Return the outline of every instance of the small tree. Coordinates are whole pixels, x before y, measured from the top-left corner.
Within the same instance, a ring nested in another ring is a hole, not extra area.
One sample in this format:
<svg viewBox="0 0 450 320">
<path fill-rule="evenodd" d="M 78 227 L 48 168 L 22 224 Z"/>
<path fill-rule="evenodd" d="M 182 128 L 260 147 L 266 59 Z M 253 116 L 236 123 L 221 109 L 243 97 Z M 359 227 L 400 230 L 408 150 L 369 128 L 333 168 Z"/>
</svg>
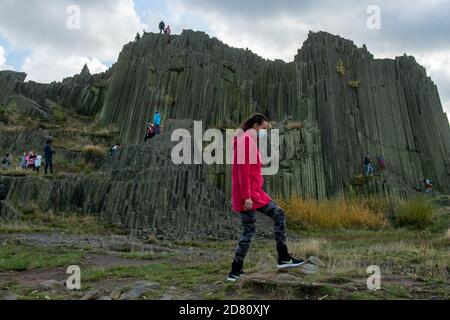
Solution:
<svg viewBox="0 0 450 320">
<path fill-rule="evenodd" d="M 356 89 L 359 87 L 361 82 L 359 81 L 361 80 L 352 80 L 348 82 L 348 84 L 351 88 Z"/>
<path fill-rule="evenodd" d="M 346 72 L 346 69 L 344 64 L 342 60 L 340 58 L 337 62 L 336 69 L 337 67 L 337 72 L 342 76 L 344 76 Z"/>
</svg>

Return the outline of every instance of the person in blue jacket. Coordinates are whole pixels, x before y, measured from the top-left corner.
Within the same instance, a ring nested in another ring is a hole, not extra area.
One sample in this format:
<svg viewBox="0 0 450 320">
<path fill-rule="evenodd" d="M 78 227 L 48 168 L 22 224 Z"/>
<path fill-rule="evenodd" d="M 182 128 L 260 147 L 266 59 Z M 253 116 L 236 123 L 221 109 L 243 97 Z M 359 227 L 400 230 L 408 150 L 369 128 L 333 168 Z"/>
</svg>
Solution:
<svg viewBox="0 0 450 320">
<path fill-rule="evenodd" d="M 155 134 L 160 134 L 161 122 L 161 116 L 159 112 L 157 111 L 156 111 L 153 119 L 153 123 L 155 127 Z"/>
</svg>

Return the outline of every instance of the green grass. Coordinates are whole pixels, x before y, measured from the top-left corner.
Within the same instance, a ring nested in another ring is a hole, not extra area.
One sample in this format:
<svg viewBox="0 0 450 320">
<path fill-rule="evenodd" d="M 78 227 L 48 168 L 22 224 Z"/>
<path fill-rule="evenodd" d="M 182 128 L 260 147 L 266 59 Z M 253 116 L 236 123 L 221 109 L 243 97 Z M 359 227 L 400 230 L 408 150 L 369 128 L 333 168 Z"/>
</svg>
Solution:
<svg viewBox="0 0 450 320">
<path fill-rule="evenodd" d="M 9 244 L 0 246 L 0 271 L 22 271 L 37 268 L 48 268 L 63 267 L 79 263 L 83 255 L 81 251 L 70 250 L 61 248 L 48 248 L 20 245 L 12 245 Z"/>
<path fill-rule="evenodd" d="M 57 122 L 63 122 L 65 120 L 66 116 L 65 112 L 61 106 L 57 105 L 53 110 L 53 116 Z"/>
<path fill-rule="evenodd" d="M 203 283 L 208 283 L 220 280 L 223 273 L 230 266 L 213 263 L 176 264 L 169 263 L 158 263 L 154 264 L 141 266 L 121 266 L 109 268 L 95 268 L 84 271 L 83 276 L 84 281 L 91 282 L 96 282 L 105 279 L 134 279 L 147 280 L 157 282 L 162 285 L 177 286 L 187 288 L 194 288 Z"/>
<path fill-rule="evenodd" d="M 395 214 L 394 221 L 397 226 L 404 227 L 410 227 L 416 229 L 423 229 L 433 224 L 433 221 L 435 217 L 435 209 L 429 200 L 423 197 L 417 197 L 406 201 L 406 202 L 400 205 Z"/>
<path fill-rule="evenodd" d="M 45 213 L 40 211 L 35 205 L 30 205 L 30 206 L 18 209 L 23 213 L 16 220 L 0 223 L 0 232 L 5 233 L 13 233 L 24 232 L 22 233 L 56 231 L 70 234 L 85 235 L 106 235 L 112 233 L 123 234 L 123 230 L 115 226 L 105 224 L 101 222 L 94 216 L 75 213 L 55 213 L 49 212 Z"/>
</svg>

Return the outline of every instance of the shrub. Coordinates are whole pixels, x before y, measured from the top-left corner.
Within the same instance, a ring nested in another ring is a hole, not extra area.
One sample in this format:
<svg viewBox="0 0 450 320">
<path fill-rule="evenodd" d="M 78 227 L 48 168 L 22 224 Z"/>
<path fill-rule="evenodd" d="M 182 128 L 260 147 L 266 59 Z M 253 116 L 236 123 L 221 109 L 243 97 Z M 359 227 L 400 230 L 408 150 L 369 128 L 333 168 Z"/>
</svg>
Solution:
<svg viewBox="0 0 450 320">
<path fill-rule="evenodd" d="M 417 197 L 406 201 L 400 205 L 396 212 L 394 219 L 395 224 L 400 227 L 410 227 L 418 229 L 423 229 L 432 224 L 435 216 L 434 211 L 432 204 L 428 200 L 423 197 Z"/>
<path fill-rule="evenodd" d="M 291 122 L 286 125 L 286 129 L 289 130 L 297 129 L 301 129 L 305 126 L 304 125 L 302 122 L 298 121 L 296 122 Z"/>
<path fill-rule="evenodd" d="M 87 145 L 82 148 L 83 153 L 95 155 L 106 155 L 106 151 L 104 147 L 103 146 L 95 145 Z"/>
<path fill-rule="evenodd" d="M 344 76 L 346 73 L 346 69 L 344 64 L 342 60 L 338 60 L 337 62 L 336 69 L 338 73 L 342 76 Z"/>
<path fill-rule="evenodd" d="M 360 80 L 352 80 L 348 82 L 348 85 L 352 88 L 357 89 L 360 85 L 361 81 L 360 83 Z"/>
<path fill-rule="evenodd" d="M 53 112 L 53 117 L 54 117 L 56 121 L 61 122 L 65 120 L 65 115 L 64 111 L 61 106 L 60 107 L 59 105 L 54 108 L 52 114 Z"/>
<path fill-rule="evenodd" d="M 7 113 L 6 114 L 6 110 L 0 109 L 0 122 L 2 122 L 6 124 L 9 122 L 9 117 Z"/>
<path fill-rule="evenodd" d="M 354 228 L 383 228 L 388 226 L 388 221 L 382 212 L 371 209 L 361 201 L 353 200 L 338 199 L 319 201 L 294 197 L 286 201 L 280 201 L 280 204 L 286 212 L 289 224 L 303 228 L 313 227 L 327 229 L 334 229 L 343 228 L 347 229 Z"/>
<path fill-rule="evenodd" d="M 173 97 L 169 95 L 166 95 L 164 98 L 164 103 L 169 106 L 174 106 L 176 103 L 176 99 Z"/>
</svg>

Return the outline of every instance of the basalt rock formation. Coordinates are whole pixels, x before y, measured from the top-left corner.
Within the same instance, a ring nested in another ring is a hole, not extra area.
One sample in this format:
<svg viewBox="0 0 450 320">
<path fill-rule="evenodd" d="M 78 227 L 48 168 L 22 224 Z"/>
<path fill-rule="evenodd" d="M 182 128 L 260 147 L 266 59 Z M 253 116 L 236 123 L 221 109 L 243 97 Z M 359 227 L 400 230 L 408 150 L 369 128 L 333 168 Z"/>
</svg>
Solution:
<svg viewBox="0 0 450 320">
<path fill-rule="evenodd" d="M 374 183 L 372 191 L 406 194 L 416 184 L 418 178 L 429 177 L 435 182 L 436 188 L 445 193 L 450 192 L 450 131 L 447 118 L 443 111 L 436 86 L 413 57 L 404 56 L 394 59 L 374 59 L 365 46 L 360 49 L 351 41 L 323 32 L 311 33 L 292 63 L 265 60 L 247 50 L 231 48 L 201 32 L 186 31 L 180 36 L 166 36 L 146 34 L 138 41 L 125 46 L 114 69 L 101 114 L 104 124 L 119 124 L 122 139 L 130 144 L 138 142 L 142 135 L 141 123 L 157 108 L 166 119 L 189 119 L 202 120 L 207 127 L 236 128 L 242 120 L 254 111 L 263 112 L 277 122 L 282 122 L 282 160 L 280 173 L 269 180 L 268 189 L 281 196 L 304 195 L 319 199 L 355 190 L 350 181 L 361 172 L 361 159 L 367 154 L 375 160 L 379 154 L 385 153 L 389 174 L 398 182 L 391 186 L 384 180 Z M 217 177 L 218 185 L 228 191 L 221 181 L 230 181 L 225 169 Z"/>
<path fill-rule="evenodd" d="M 237 128 L 244 119 L 255 111 L 266 113 L 274 122 L 274 127 L 280 130 L 280 169 L 277 175 L 268 178 L 266 189 L 276 197 L 302 196 L 322 199 L 334 196 L 364 193 L 408 196 L 421 178 L 431 178 L 440 192 L 450 194 L 450 127 L 442 107 L 436 86 L 413 57 L 407 55 L 393 59 L 375 59 L 365 46 L 359 48 L 351 41 L 323 32 L 311 33 L 291 63 L 265 60 L 248 50 L 232 48 L 203 33 L 188 30 L 177 36 L 148 33 L 124 46 L 116 64 L 104 73 L 92 76 L 86 66 L 79 75 L 49 84 L 25 82 L 26 74 L 8 71 L 0 73 L 0 104 L 27 117 L 41 119 L 43 125 L 35 130 L 28 128 L 9 128 L 7 123 L 0 127 L 0 151 L 20 152 L 24 147 L 40 150 L 46 138 L 56 136 L 56 140 L 70 139 L 70 133 L 44 125 L 58 120 L 58 110 L 66 110 L 85 117 L 83 121 L 97 121 L 101 126 L 117 128 L 117 134 L 104 139 L 84 133 L 86 141 L 107 146 L 118 140 L 126 146 L 110 164 L 107 159 L 91 157 L 76 150 L 60 148 L 61 159 L 96 162 L 93 175 L 43 180 L 35 177 L 2 177 L 0 181 L 8 185 L 9 216 L 20 203 L 37 202 L 44 210 L 82 211 L 97 215 L 108 221 L 126 226 L 130 230 L 142 230 L 166 236 L 183 234 L 189 237 L 235 234 L 236 222 L 229 212 L 230 168 L 226 166 L 174 166 L 170 159 L 170 132 L 174 129 L 196 120 L 202 120 L 204 128 Z M 157 109 L 162 115 L 165 137 L 144 146 L 145 126 Z M 363 157 L 368 154 L 374 161 L 382 152 L 386 159 L 386 171 L 371 179 L 361 177 Z"/>
</svg>

